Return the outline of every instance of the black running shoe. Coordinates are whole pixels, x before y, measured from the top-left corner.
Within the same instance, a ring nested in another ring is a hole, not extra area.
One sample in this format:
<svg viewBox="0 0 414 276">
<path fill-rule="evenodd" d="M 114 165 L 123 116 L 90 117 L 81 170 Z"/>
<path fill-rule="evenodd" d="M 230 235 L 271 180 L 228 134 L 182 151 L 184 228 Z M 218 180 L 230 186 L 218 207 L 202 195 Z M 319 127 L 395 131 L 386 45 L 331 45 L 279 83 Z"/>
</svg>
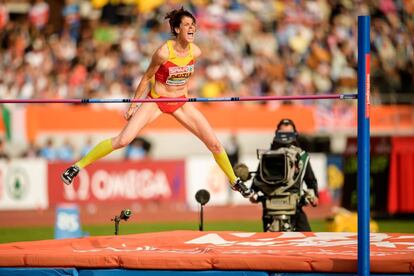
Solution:
<svg viewBox="0 0 414 276">
<path fill-rule="evenodd" d="M 248 198 L 250 198 L 254 193 L 252 189 L 247 187 L 240 178 L 237 178 L 235 184 L 232 185 L 232 189 L 241 193 L 243 197 Z"/>
<path fill-rule="evenodd" d="M 80 170 L 78 166 L 72 165 L 72 166 L 65 170 L 65 171 L 61 176 L 62 181 L 67 185 L 73 184 L 72 183 L 74 178 L 76 177 Z"/>
</svg>

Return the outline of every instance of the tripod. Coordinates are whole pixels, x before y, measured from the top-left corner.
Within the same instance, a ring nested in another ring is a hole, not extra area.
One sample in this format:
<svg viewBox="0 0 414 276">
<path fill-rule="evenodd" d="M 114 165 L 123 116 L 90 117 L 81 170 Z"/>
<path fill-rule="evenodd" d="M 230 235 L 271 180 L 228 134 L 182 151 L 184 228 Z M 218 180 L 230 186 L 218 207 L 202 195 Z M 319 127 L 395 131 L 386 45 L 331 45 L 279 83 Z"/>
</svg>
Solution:
<svg viewBox="0 0 414 276">
<path fill-rule="evenodd" d="M 128 209 L 123 209 L 125 210 L 122 210 L 119 216 L 116 216 L 110 220 L 115 222 L 115 235 L 118 235 L 119 229 L 119 224 L 121 220 L 123 220 L 127 221 L 132 215 L 132 211 Z"/>
</svg>

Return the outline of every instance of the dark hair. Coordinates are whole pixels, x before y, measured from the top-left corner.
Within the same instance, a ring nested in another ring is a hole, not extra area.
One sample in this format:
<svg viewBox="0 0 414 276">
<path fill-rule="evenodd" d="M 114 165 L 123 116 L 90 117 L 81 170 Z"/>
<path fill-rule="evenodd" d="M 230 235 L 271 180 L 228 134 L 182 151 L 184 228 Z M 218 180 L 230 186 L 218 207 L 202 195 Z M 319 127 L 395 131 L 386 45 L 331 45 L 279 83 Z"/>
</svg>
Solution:
<svg viewBox="0 0 414 276">
<path fill-rule="evenodd" d="M 170 12 L 165 16 L 165 19 L 169 19 L 169 23 L 171 32 L 174 36 L 177 36 L 177 31 L 176 33 L 175 28 L 179 28 L 183 17 L 187 17 L 191 18 L 194 22 L 195 24 L 196 20 L 195 17 L 188 11 L 181 7 L 180 9 L 174 10 L 173 10 Z"/>
<path fill-rule="evenodd" d="M 278 123 L 276 131 L 280 130 L 281 126 L 284 125 L 291 125 L 293 128 L 295 133 L 296 131 L 297 133 L 296 127 L 294 123 L 291 119 L 283 119 Z"/>
</svg>

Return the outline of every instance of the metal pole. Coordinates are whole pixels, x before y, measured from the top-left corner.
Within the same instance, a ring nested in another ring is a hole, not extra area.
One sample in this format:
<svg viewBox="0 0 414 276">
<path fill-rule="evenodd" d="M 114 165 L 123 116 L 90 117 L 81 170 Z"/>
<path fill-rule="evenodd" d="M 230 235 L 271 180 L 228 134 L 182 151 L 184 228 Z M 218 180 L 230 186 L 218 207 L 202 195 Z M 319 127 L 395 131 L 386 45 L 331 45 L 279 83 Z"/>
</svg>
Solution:
<svg viewBox="0 0 414 276">
<path fill-rule="evenodd" d="M 370 101 L 370 16 L 358 16 L 358 135 L 358 183 L 358 272 L 358 276 L 365 276 L 370 275 L 370 186 L 370 108 L 369 110 Z"/>
<path fill-rule="evenodd" d="M 112 220 L 111 218 L 111 221 L 114 221 L 115 225 L 114 223 L 115 227 L 115 231 L 114 234 L 117 235 L 118 235 L 119 230 L 119 226 L 120 220 L 121 220 L 119 216 L 115 216 Z"/>
<path fill-rule="evenodd" d="M 118 235 L 119 229 L 119 223 L 120 221 L 119 220 L 115 220 L 115 230 L 114 234 L 117 235 Z"/>
<path fill-rule="evenodd" d="M 200 219 L 199 231 L 203 231 L 203 205 L 201 204 Z"/>
</svg>

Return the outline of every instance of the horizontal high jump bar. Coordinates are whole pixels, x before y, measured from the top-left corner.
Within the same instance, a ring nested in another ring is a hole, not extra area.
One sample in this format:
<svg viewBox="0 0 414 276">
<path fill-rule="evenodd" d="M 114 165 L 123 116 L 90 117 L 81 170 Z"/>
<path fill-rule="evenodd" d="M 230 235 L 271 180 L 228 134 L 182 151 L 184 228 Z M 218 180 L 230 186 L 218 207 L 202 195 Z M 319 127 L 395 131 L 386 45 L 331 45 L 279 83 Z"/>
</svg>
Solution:
<svg viewBox="0 0 414 276">
<path fill-rule="evenodd" d="M 328 94 L 322 95 L 286 96 L 263 96 L 241 97 L 227 97 L 205 98 L 200 98 L 196 97 L 190 98 L 159 98 L 119 99 L 99 99 L 95 98 L 85 99 L 0 99 L 0 104 L 16 103 L 19 104 L 32 104 L 39 103 L 37 104 L 50 103 L 77 103 L 81 104 L 96 103 L 133 103 L 166 102 L 217 102 L 240 101 L 242 102 L 247 101 L 264 101 L 287 100 L 311 100 L 334 99 L 357 99 L 358 94 Z"/>
</svg>

